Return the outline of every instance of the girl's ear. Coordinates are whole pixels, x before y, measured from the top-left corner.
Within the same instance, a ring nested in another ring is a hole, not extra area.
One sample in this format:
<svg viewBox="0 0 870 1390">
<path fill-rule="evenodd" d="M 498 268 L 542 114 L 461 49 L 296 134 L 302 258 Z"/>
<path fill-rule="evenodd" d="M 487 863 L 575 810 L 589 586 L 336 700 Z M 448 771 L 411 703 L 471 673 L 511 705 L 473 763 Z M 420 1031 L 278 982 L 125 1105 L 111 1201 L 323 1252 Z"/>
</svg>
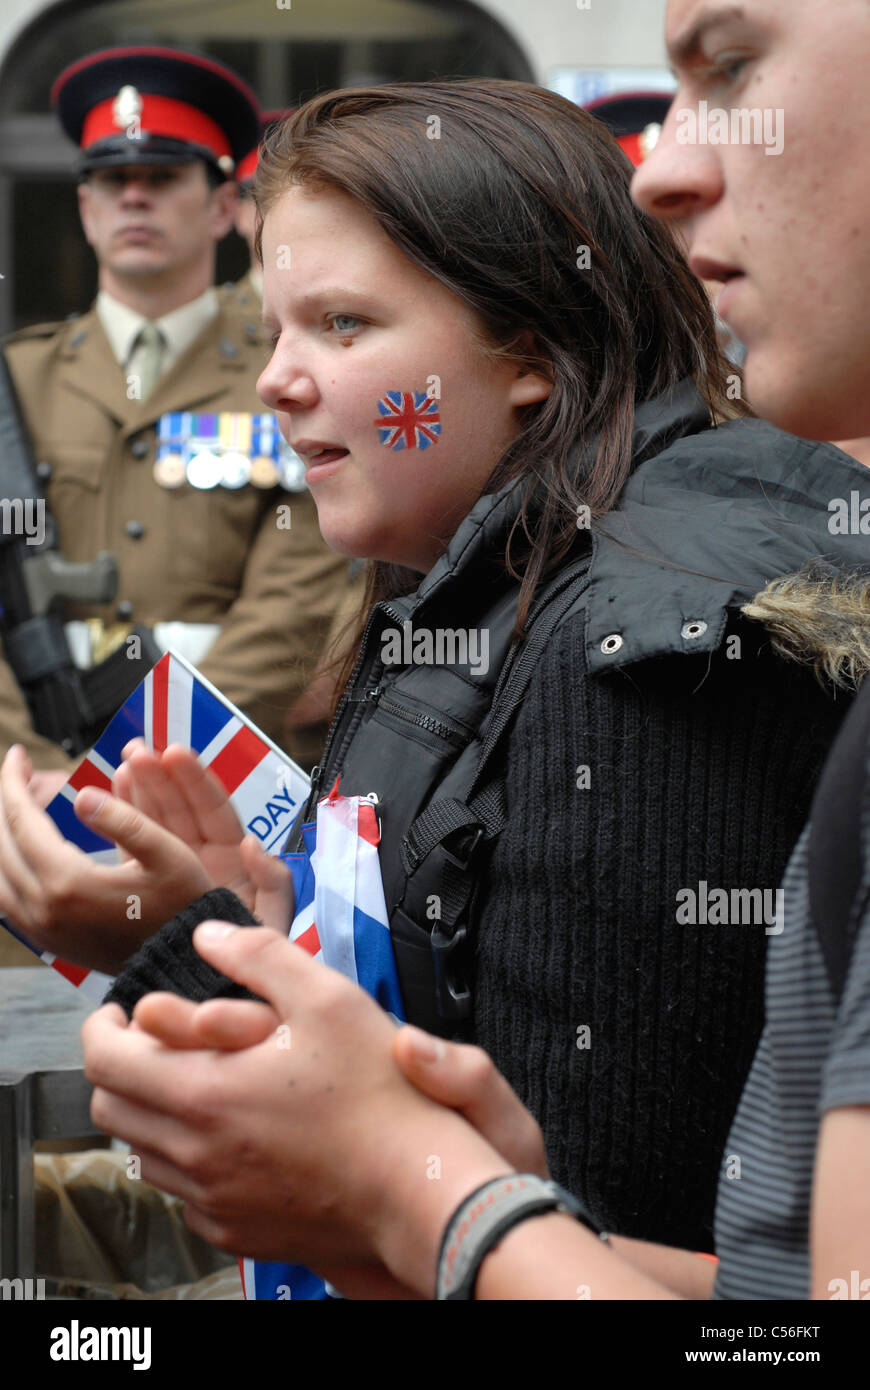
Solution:
<svg viewBox="0 0 870 1390">
<path fill-rule="evenodd" d="M 523 406 L 542 401 L 548 398 L 554 389 L 553 382 L 542 374 L 526 368 L 518 368 L 509 390 L 509 398 L 512 405 L 516 407 Z"/>
<path fill-rule="evenodd" d="M 538 366 L 515 367 L 509 390 L 510 403 L 516 407 L 528 405 L 547 399 L 554 389 L 554 383 L 546 371 L 547 360 L 540 350 L 532 332 L 524 332 L 517 345 L 531 363 L 537 360 Z"/>
</svg>

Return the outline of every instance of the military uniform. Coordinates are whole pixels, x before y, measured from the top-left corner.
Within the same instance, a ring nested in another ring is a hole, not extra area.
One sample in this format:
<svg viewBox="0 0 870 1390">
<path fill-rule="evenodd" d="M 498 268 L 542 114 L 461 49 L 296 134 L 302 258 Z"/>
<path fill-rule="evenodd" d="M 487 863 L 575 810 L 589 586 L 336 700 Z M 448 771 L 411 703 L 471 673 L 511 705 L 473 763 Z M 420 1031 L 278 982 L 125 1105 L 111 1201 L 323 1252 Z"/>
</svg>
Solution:
<svg viewBox="0 0 870 1390">
<path fill-rule="evenodd" d="M 218 293 L 222 302 L 251 321 L 258 323 L 261 317 L 262 307 L 262 271 L 257 267 L 252 267 L 237 281 L 227 282 L 220 286 Z"/>
<path fill-rule="evenodd" d="M 189 432 L 206 418 L 232 413 L 245 436 L 252 418 L 265 414 L 254 385 L 266 359 L 258 325 L 224 297 L 213 320 L 143 401 L 127 398 L 127 380 L 113 353 L 95 310 L 66 323 L 25 329 L 8 340 L 7 356 L 38 456 L 51 470 L 46 496 L 58 525 L 61 550 L 69 561 L 90 560 L 103 548 L 117 555 L 121 580 L 115 601 L 101 607 L 71 606 L 69 617 L 101 619 L 104 624 L 168 621 L 221 624 L 221 632 L 199 669 L 271 737 L 283 740 L 285 711 L 306 684 L 346 582 L 346 561 L 327 548 L 320 535 L 314 502 L 300 477 L 297 491 L 255 485 L 194 487 L 183 473 L 185 443 L 175 434 L 168 447 L 159 444 L 160 421 L 187 414 Z M 26 704 L 9 666 L 0 662 L 0 739 L 25 743 L 39 768 L 66 765 L 58 746 L 34 734 Z M 317 760 L 322 729 L 289 740 L 288 751 L 306 766 Z"/>
</svg>

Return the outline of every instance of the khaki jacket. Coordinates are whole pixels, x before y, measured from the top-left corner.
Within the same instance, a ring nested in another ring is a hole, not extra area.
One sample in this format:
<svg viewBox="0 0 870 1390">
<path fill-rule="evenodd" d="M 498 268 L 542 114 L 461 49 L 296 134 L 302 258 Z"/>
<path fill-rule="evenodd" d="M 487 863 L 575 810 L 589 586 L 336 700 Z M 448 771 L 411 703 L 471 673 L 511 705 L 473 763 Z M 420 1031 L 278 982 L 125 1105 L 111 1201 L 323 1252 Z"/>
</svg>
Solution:
<svg viewBox="0 0 870 1390">
<path fill-rule="evenodd" d="M 253 283 L 250 271 L 236 281 L 226 282 L 217 288 L 219 299 L 231 312 L 236 312 L 242 315 L 246 321 L 259 325 L 261 320 L 262 302 L 261 295 Z"/>
<path fill-rule="evenodd" d="M 8 340 L 6 352 L 38 458 L 52 466 L 46 495 L 58 526 L 60 547 L 68 561 L 92 560 L 102 548 L 116 554 L 121 578 L 116 598 L 106 607 L 70 606 L 68 617 L 150 624 L 162 620 L 221 624 L 222 631 L 201 666 L 202 673 L 305 767 L 317 760 L 323 729 L 287 730 L 286 712 L 305 687 L 347 584 L 347 562 L 324 545 L 310 493 L 246 486 L 240 489 L 160 486 L 153 475 L 159 418 L 167 412 L 263 412 L 254 384 L 267 358 L 257 315 L 223 296 L 218 316 L 156 385 L 146 401 L 128 400 L 125 375 L 117 363 L 94 310 L 67 322 L 26 328 Z M 9 666 L 0 660 L 0 753 L 14 741 L 25 743 L 37 768 L 73 766 L 58 747 L 34 733 L 26 704 Z"/>
</svg>

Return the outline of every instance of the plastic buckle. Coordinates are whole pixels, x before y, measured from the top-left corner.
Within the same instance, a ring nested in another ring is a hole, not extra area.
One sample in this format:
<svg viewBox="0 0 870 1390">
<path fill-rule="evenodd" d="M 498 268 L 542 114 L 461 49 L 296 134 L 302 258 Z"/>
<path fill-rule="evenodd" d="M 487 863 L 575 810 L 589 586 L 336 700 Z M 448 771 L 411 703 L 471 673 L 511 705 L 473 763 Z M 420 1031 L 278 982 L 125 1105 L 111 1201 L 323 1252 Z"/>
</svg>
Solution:
<svg viewBox="0 0 870 1390">
<path fill-rule="evenodd" d="M 461 871 L 467 870 L 474 854 L 484 834 L 484 826 L 478 826 L 474 831 L 471 839 L 467 846 L 463 857 L 452 852 L 442 842 L 442 853 L 445 859 Z"/>
<path fill-rule="evenodd" d="M 451 936 L 446 936 L 439 924 L 432 933 L 430 937 L 434 961 L 436 1007 L 443 1018 L 456 1019 L 468 1018 L 471 1013 L 471 992 L 467 985 L 460 985 L 452 975 L 450 967 L 453 963 L 450 959 L 454 952 L 466 942 L 467 930 L 465 926 L 458 927 Z"/>
</svg>

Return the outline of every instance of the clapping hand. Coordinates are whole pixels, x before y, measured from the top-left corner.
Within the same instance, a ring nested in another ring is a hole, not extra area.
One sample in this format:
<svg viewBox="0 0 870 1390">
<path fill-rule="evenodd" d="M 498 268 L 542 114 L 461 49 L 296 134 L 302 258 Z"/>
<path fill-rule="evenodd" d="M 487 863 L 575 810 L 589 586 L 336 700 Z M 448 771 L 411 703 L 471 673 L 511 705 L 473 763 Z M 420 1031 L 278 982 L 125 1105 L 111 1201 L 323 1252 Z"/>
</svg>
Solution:
<svg viewBox="0 0 870 1390">
<path fill-rule="evenodd" d="M 123 761 L 115 776 L 115 792 L 193 850 L 211 884 L 230 889 L 260 921 L 286 935 L 292 919 L 292 879 L 284 864 L 266 854 L 254 836 L 245 835 L 225 788 L 214 773 L 200 764 L 195 754 L 180 745 L 172 745 L 161 754 L 151 750 L 138 738 L 124 747 Z"/>
</svg>

